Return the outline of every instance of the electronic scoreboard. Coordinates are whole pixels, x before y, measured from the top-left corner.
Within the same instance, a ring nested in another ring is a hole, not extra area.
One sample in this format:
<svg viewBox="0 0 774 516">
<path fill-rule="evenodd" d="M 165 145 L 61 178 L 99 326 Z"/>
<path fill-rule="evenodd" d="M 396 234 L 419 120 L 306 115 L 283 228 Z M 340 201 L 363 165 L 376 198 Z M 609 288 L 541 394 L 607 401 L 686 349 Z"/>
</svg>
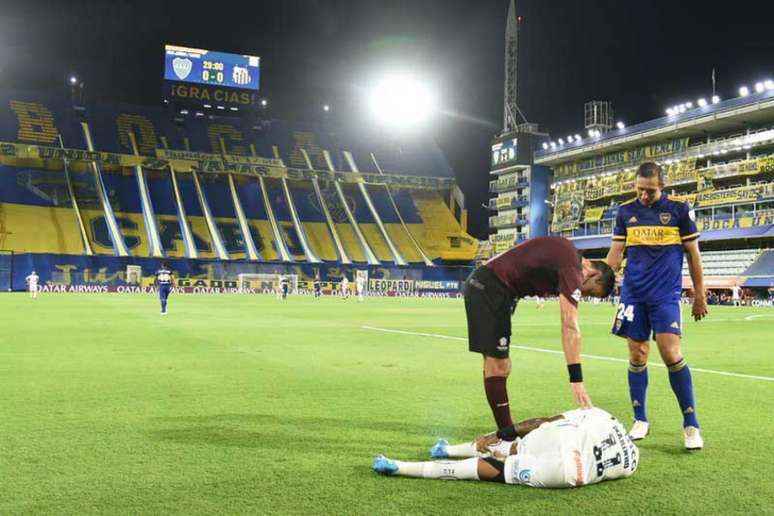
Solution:
<svg viewBox="0 0 774 516">
<path fill-rule="evenodd" d="M 170 45 L 165 45 L 165 69 L 164 76 L 165 80 L 207 85 L 256 90 L 259 90 L 260 66 L 260 58 L 256 56 L 244 55 L 190 48 Z"/>
</svg>

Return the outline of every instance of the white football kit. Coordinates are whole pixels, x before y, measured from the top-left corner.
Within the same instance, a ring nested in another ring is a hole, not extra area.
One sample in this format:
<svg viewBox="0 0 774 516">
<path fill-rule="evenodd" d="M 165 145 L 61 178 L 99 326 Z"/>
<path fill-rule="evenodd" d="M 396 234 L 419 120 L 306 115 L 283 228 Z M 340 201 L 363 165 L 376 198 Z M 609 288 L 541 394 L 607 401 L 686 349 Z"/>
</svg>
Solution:
<svg viewBox="0 0 774 516">
<path fill-rule="evenodd" d="M 34 292 L 33 293 L 38 291 L 38 285 L 39 277 L 38 275 L 33 273 L 29 275 L 25 278 L 28 284 L 28 288 L 30 292 Z"/>
<path fill-rule="evenodd" d="M 359 300 L 363 300 L 364 292 L 365 282 L 363 279 L 359 278 L 356 281 L 356 288 L 357 296 L 361 299 Z"/>
<path fill-rule="evenodd" d="M 348 297 L 350 293 L 349 288 L 349 281 L 346 277 L 342 279 L 341 286 L 342 294 L 344 297 Z"/>
<path fill-rule="evenodd" d="M 578 409 L 563 413 L 564 419 L 543 424 L 519 441 L 517 446 L 518 454 L 507 457 L 505 464 L 505 482 L 509 484 L 523 484 L 535 487 L 556 488 L 576 487 L 614 479 L 629 477 L 638 468 L 639 454 L 637 447 L 629 438 L 623 425 L 610 414 L 599 408 Z"/>
</svg>

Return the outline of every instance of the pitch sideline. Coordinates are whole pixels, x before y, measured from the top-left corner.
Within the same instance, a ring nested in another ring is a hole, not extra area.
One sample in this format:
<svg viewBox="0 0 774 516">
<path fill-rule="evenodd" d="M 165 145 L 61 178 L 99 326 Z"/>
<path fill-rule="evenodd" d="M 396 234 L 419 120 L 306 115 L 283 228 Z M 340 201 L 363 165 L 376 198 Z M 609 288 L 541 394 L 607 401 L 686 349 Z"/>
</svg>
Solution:
<svg viewBox="0 0 774 516">
<path fill-rule="evenodd" d="M 467 338 L 437 334 L 375 327 L 364 325 L 362 329 L 382 332 L 435 338 L 467 342 Z M 774 377 L 751 375 L 699 368 L 691 366 L 691 371 L 734 377 L 765 381 L 774 382 Z M 511 348 L 529 351 L 563 355 L 564 353 L 561 351 L 511 344 Z M 586 354 L 581 354 L 582 358 L 614 362 L 629 363 L 628 359 Z M 648 362 L 648 366 L 665 368 L 665 364 Z"/>
</svg>

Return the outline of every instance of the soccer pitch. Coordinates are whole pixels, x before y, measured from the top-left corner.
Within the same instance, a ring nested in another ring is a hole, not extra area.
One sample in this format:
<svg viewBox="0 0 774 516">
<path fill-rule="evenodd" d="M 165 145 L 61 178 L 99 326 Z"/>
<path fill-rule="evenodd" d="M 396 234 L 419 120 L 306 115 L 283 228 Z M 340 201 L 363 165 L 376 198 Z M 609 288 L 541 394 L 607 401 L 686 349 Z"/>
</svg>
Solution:
<svg viewBox="0 0 774 516">
<path fill-rule="evenodd" d="M 0 514 L 51 513 L 401 514 L 614 513 L 771 513 L 774 506 L 774 380 L 773 334 L 774 308 L 711 307 L 706 322 L 685 322 L 684 353 L 693 371 L 698 413 L 706 448 L 692 455 L 683 450 L 680 414 L 664 368 L 651 367 L 648 406 L 653 432 L 641 445 L 641 467 L 632 478 L 571 490 L 545 490 L 497 484 L 379 477 L 370 469 L 379 451 L 394 459 L 427 460 L 429 448 L 439 436 L 458 442 L 492 430 L 493 422 L 482 388 L 481 357 L 467 352 L 465 318 L 462 300 L 377 298 L 359 304 L 353 299 L 293 297 L 282 303 L 272 296 L 234 295 L 172 295 L 167 317 L 160 317 L 157 298 L 150 295 L 50 294 L 33 301 L 23 294 L 0 295 L 4 323 L 0 340 Z M 513 370 L 509 383 L 512 412 L 517 419 L 557 413 L 573 407 L 562 355 L 538 350 L 560 350 L 558 304 L 550 303 L 542 310 L 525 301 L 514 314 L 514 345 L 535 349 L 512 349 Z M 583 364 L 587 387 L 594 403 L 630 423 L 625 362 L 586 357 Z M 585 354 L 625 360 L 625 342 L 609 335 L 613 306 L 582 304 L 580 310 Z M 728 376 L 698 369 L 758 377 Z M 654 345 L 650 363 L 659 361 Z M 366 327 L 410 332 L 392 333 Z"/>
</svg>

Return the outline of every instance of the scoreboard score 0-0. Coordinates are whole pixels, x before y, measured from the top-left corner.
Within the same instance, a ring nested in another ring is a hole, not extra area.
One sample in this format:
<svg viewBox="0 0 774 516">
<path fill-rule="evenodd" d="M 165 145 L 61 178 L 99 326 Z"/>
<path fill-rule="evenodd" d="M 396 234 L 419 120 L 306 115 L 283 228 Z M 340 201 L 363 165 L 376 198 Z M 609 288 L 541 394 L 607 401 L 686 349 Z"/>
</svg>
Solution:
<svg viewBox="0 0 774 516">
<path fill-rule="evenodd" d="M 260 58 L 256 56 L 244 55 L 213 51 L 170 45 L 165 45 L 165 66 L 164 79 L 173 81 L 243 89 L 258 90 L 260 75 Z"/>
</svg>

